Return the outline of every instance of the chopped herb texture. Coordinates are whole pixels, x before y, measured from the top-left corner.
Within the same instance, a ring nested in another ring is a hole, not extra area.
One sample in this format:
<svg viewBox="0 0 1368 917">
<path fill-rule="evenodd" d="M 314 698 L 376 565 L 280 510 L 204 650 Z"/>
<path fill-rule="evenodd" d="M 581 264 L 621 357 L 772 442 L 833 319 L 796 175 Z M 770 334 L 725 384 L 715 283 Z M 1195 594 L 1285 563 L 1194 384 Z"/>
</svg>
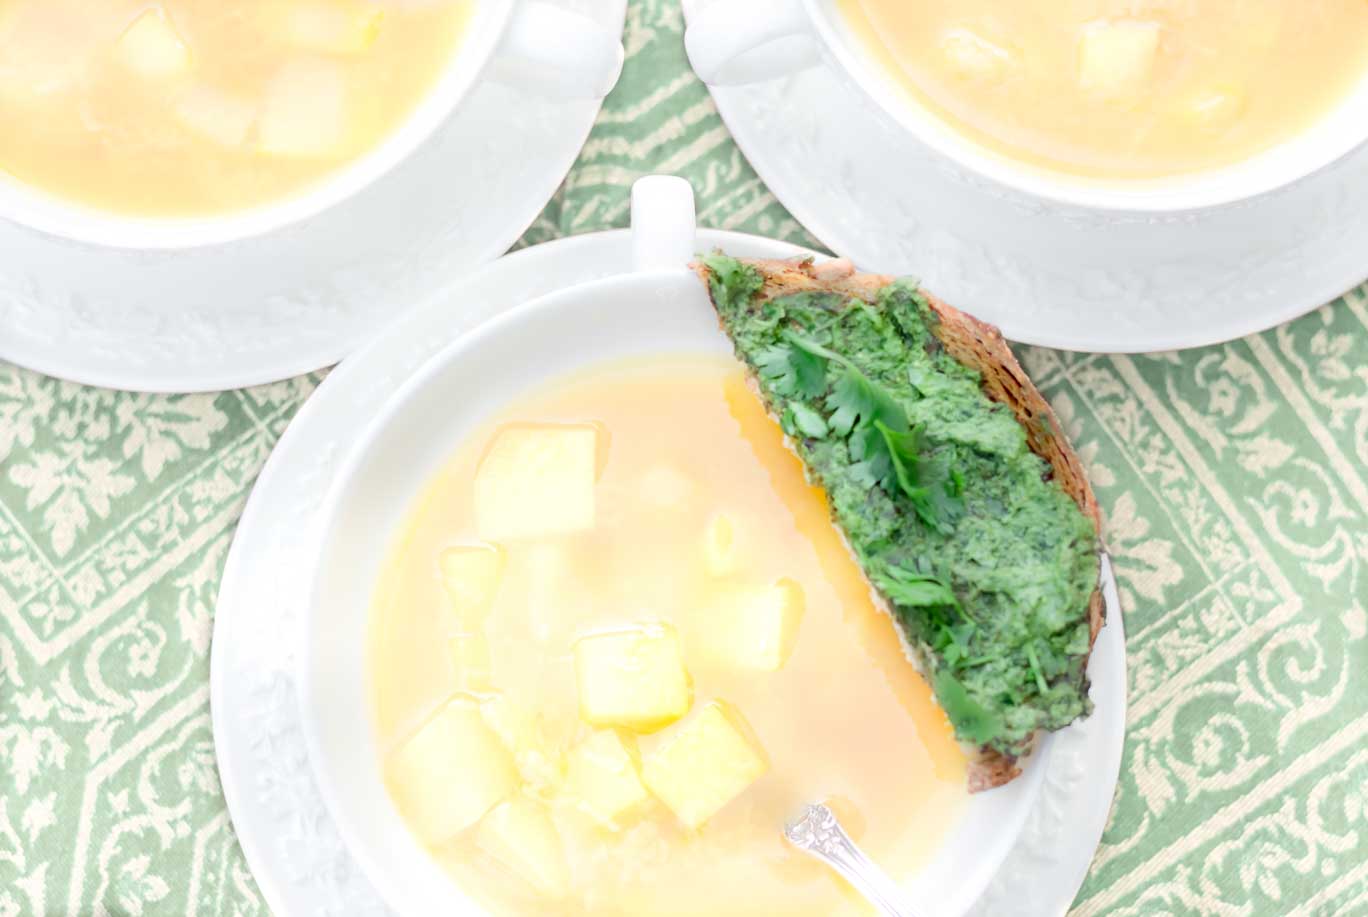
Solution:
<svg viewBox="0 0 1368 917">
<path fill-rule="evenodd" d="M 1089 604 L 1098 582 L 1098 542 L 1093 522 L 1051 477 L 1051 465 L 1030 450 L 1025 430 L 1010 409 L 983 394 L 980 375 L 949 355 L 936 337 L 937 317 L 914 283 L 902 280 L 883 286 L 871 300 L 834 290 L 765 295 L 765 278 L 754 266 L 717 253 L 704 259 L 712 299 L 724 327 L 812 477 L 828 494 L 833 514 L 872 585 L 884 597 L 961 741 L 1014 758 L 1029 750 L 1036 731 L 1058 729 L 1090 711 L 1085 667 L 1090 647 Z"/>
</svg>

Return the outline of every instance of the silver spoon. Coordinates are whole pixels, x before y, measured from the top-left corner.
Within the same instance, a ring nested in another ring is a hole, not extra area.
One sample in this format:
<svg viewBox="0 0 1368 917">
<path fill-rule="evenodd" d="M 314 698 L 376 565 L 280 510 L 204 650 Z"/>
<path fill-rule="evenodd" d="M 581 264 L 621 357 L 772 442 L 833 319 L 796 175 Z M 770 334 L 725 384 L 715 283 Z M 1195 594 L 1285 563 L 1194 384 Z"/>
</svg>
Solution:
<svg viewBox="0 0 1368 917">
<path fill-rule="evenodd" d="M 902 891 L 885 872 L 860 851 L 840 825 L 833 811 L 822 803 L 807 806 L 784 826 L 785 838 L 798 849 L 826 863 L 838 872 L 882 914 L 891 917 L 924 917 L 923 912 L 906 903 Z"/>
</svg>

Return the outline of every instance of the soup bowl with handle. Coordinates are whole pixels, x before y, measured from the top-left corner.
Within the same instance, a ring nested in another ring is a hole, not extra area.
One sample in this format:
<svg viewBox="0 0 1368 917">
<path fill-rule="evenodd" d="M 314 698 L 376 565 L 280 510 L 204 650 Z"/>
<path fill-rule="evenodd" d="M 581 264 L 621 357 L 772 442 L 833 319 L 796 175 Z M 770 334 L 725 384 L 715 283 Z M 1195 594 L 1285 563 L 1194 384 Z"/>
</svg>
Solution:
<svg viewBox="0 0 1368 917">
<path fill-rule="evenodd" d="M 0 170 L 0 218 L 62 239 L 104 247 L 153 251 L 212 246 L 262 236 L 307 220 L 361 193 L 418 151 L 460 107 L 481 79 L 494 79 L 523 85 L 566 99 L 602 99 L 617 81 L 625 55 L 618 37 L 583 15 L 542 0 L 463 0 L 476 5 L 446 68 L 405 120 L 373 148 L 300 192 L 248 209 L 194 217 L 144 217 L 120 214 L 82 205 L 21 182 Z"/>
<path fill-rule="evenodd" d="M 823 62 L 874 105 L 895 130 L 901 131 L 935 154 L 936 164 L 970 182 L 985 180 L 1002 191 L 1032 200 L 1096 212 L 1150 214 L 1182 213 L 1241 202 L 1281 189 L 1331 166 L 1368 143 L 1368 73 L 1343 100 L 1308 129 L 1266 151 L 1227 166 L 1175 176 L 1140 180 L 1073 176 L 1023 163 L 979 145 L 915 100 L 893 80 L 848 23 L 835 0 L 748 0 L 740 2 L 693 0 L 686 38 L 687 53 L 695 72 L 710 86 L 725 87 L 772 79 Z"/>
<path fill-rule="evenodd" d="M 384 785 L 381 748 L 371 718 L 367 636 L 376 586 L 395 537 L 424 487 L 472 432 L 524 393 L 567 374 L 612 361 L 670 354 L 730 354 L 701 282 L 686 266 L 696 255 L 692 191 L 683 180 L 654 177 L 638 182 L 632 204 L 632 259 L 615 275 L 565 288 L 505 312 L 450 343 L 406 381 L 352 445 L 320 511 L 321 546 L 303 576 L 311 589 L 299 638 L 301 710 L 309 756 L 325 802 L 351 854 L 390 906 L 403 915 L 484 913 L 442 869 L 409 830 Z M 929 917 L 957 917 L 970 909 L 1020 835 L 1044 782 L 1055 736 L 1045 738 L 1024 765 L 1024 774 L 1004 787 L 970 797 L 943 841 L 903 887 Z M 734 254 L 779 257 L 798 253 L 795 247 L 735 234 Z"/>
</svg>

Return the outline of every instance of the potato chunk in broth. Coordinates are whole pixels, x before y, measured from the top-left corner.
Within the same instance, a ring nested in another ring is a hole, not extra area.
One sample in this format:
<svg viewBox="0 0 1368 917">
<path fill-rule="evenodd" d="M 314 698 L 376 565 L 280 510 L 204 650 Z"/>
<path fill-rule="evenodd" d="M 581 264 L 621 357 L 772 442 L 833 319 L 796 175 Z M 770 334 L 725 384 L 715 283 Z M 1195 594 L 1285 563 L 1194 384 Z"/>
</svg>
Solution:
<svg viewBox="0 0 1368 917">
<path fill-rule="evenodd" d="M 100 0 L 0 0 L 0 171 L 36 189 L 98 209 L 137 216 L 192 216 L 244 209 L 292 196 L 378 146 L 403 122 L 435 82 L 458 47 L 475 0 Z"/>
</svg>

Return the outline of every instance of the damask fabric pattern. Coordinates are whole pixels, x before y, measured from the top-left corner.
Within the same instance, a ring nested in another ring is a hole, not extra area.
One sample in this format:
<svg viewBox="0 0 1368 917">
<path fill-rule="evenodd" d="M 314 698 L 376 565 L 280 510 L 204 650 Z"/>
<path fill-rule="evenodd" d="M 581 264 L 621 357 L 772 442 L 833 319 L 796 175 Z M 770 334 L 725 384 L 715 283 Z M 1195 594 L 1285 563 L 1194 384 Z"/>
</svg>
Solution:
<svg viewBox="0 0 1368 917">
<path fill-rule="evenodd" d="M 1105 513 L 1128 629 L 1130 711 L 1123 771 L 1109 827 L 1075 907 L 1076 915 L 1368 915 L 1368 369 L 1367 286 L 1285 327 L 1227 345 L 1179 354 L 1109 357 L 1026 349 L 1022 359 L 1060 414 L 1088 466 Z M 73 385 L 0 364 L 0 917 L 47 914 L 266 914 L 234 837 L 215 774 L 208 704 L 208 649 L 217 583 L 238 514 L 259 468 L 321 374 L 242 391 L 184 396 L 121 394 Z M 673 171 L 694 183 L 702 224 L 814 244 L 749 169 L 684 60 L 676 0 L 640 0 L 629 8 L 627 69 L 565 185 L 523 242 L 627 224 L 629 185 L 643 173 Z"/>
</svg>

